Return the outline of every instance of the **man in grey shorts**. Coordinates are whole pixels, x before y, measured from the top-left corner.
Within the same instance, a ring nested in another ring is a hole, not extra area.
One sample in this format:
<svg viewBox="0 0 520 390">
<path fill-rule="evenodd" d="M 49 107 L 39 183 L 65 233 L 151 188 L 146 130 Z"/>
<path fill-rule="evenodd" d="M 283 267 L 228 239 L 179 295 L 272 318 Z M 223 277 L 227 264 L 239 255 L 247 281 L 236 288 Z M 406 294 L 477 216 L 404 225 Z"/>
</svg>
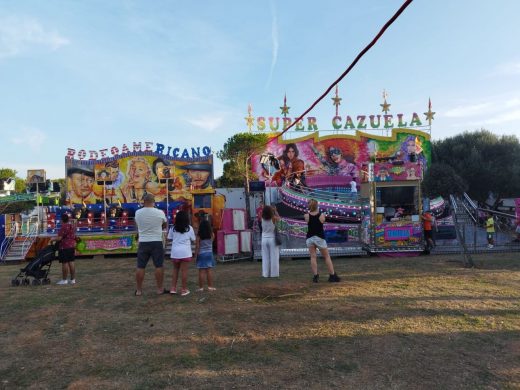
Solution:
<svg viewBox="0 0 520 390">
<path fill-rule="evenodd" d="M 151 256 L 155 268 L 155 276 L 157 288 L 157 294 L 163 294 L 168 291 L 164 290 L 163 285 L 163 264 L 164 258 L 163 235 L 163 231 L 167 226 L 167 221 L 166 217 L 162 211 L 155 208 L 155 200 L 153 194 L 147 194 L 144 198 L 144 207 L 136 211 L 135 215 L 135 219 L 138 229 L 138 238 L 139 242 L 137 256 L 136 282 L 137 286 L 135 292 L 135 296 L 141 296 L 145 272 L 145 268 Z"/>
</svg>

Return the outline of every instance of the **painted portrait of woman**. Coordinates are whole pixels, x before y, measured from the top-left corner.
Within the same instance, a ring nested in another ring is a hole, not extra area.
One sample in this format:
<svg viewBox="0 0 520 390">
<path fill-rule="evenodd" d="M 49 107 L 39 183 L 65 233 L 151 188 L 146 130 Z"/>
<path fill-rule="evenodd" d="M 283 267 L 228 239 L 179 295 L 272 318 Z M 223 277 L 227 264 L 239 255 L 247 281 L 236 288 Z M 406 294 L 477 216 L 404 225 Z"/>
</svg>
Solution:
<svg viewBox="0 0 520 390">
<path fill-rule="evenodd" d="M 404 161 L 407 162 L 421 162 L 425 163 L 426 158 L 423 152 L 422 146 L 418 137 L 411 135 L 409 135 L 406 139 L 401 145 L 400 151 Z"/>
<path fill-rule="evenodd" d="M 290 143 L 286 145 L 286 146 L 282 156 L 286 166 L 286 172 L 285 176 L 291 180 L 292 182 L 296 182 L 304 184 L 305 178 L 305 165 L 304 161 L 299 158 L 299 151 L 295 143 Z"/>
<path fill-rule="evenodd" d="M 125 203 L 134 203 L 141 202 L 146 194 L 150 193 L 154 195 L 159 195 L 160 189 L 158 184 L 152 181 L 152 171 L 147 161 L 142 157 L 134 157 L 129 161 L 126 177 L 127 175 L 127 180 L 121 190 Z"/>
</svg>

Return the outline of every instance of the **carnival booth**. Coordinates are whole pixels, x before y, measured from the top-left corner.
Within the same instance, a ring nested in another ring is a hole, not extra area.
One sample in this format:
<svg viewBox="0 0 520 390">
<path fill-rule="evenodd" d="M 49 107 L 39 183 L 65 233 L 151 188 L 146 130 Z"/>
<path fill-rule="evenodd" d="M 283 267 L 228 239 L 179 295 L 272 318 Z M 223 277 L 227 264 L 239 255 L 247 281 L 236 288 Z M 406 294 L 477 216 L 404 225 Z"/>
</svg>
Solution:
<svg viewBox="0 0 520 390">
<path fill-rule="evenodd" d="M 371 163 L 366 166 L 367 175 L 363 176 L 362 193 L 370 199 L 371 213 L 365 217 L 363 224 L 363 241 L 371 253 L 417 253 L 423 251 L 423 231 L 421 217 L 421 183 L 423 168 L 420 162 L 405 162 L 401 160 L 395 160 L 388 162 L 379 160 L 375 163 Z"/>
<path fill-rule="evenodd" d="M 246 121 L 250 131 L 267 132 L 269 139 L 265 150 L 252 159 L 253 172 L 266 184 L 266 203 L 275 205 L 281 217 L 279 230 L 286 235 L 281 252 L 282 256 L 308 255 L 305 241 L 307 227 L 302 215 L 307 211 L 308 201 L 312 198 L 317 199 L 320 212 L 326 214 L 325 235 L 331 253 L 337 255 L 392 252 L 420 252 L 423 248 L 423 237 L 420 217 L 421 207 L 421 181 L 431 159 L 430 133 L 426 131 L 418 113 L 414 113 L 407 118 L 403 114 L 390 115 L 386 96 L 382 105 L 384 114 L 374 115 L 340 116 L 338 109 L 340 99 L 337 94 L 333 99 L 337 114 L 332 119 L 332 130 L 319 130 L 318 120 L 314 117 L 299 119 L 290 132 L 283 132 L 293 121 L 287 117 L 289 107 L 285 104 L 281 107 L 283 118 L 253 117 L 251 106 Z M 430 103 L 425 116 L 430 126 L 433 115 Z"/>
<path fill-rule="evenodd" d="M 218 229 L 225 200 L 222 196 L 216 194 L 213 177 L 213 156 L 209 147 L 186 148 L 182 149 L 151 142 L 134 142 L 130 147 L 125 144 L 121 148 L 115 147 L 90 151 L 69 149 L 65 161 L 67 183 L 66 206 L 50 207 L 47 216 L 47 234 L 54 234 L 59 230 L 61 213 L 67 213 L 72 217 L 81 240 L 77 247 L 77 255 L 132 253 L 137 252 L 136 228 L 134 220 L 135 212 L 142 207 L 142 199 L 147 194 L 154 194 L 156 206 L 164 212 L 169 224 L 173 223 L 175 215 L 179 210 L 188 211 L 191 216 L 191 223 L 196 230 L 201 219 L 206 218 L 210 220 L 214 229 Z"/>
</svg>

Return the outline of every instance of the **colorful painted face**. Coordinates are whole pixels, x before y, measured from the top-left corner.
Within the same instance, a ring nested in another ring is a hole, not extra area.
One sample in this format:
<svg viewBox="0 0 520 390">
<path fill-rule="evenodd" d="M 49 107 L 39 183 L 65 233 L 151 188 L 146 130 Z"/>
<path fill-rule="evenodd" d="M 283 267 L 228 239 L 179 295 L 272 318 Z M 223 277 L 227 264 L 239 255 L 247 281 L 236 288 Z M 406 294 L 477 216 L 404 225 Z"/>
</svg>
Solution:
<svg viewBox="0 0 520 390">
<path fill-rule="evenodd" d="M 71 184 L 73 191 L 78 197 L 85 198 L 91 194 L 94 182 L 94 177 L 87 176 L 81 173 L 73 173 L 70 178 Z"/>
<path fill-rule="evenodd" d="M 415 141 L 413 140 L 408 140 L 407 143 L 407 152 L 408 154 L 412 154 L 416 152 L 416 148 Z"/>
<path fill-rule="evenodd" d="M 112 181 L 116 181 L 119 173 L 119 171 L 115 169 L 114 168 L 111 172 L 111 179 Z"/>
<path fill-rule="evenodd" d="M 133 163 L 130 173 L 130 176 L 133 181 L 143 181 L 147 179 L 149 175 L 149 169 L 148 165 L 144 162 L 140 161 L 137 161 Z"/>
<path fill-rule="evenodd" d="M 195 188 L 202 188 L 206 183 L 210 175 L 210 171 L 196 170 L 188 170 L 187 173 L 189 175 L 191 179 L 191 183 L 194 187 Z"/>
<path fill-rule="evenodd" d="M 158 162 L 156 165 L 156 169 L 155 167 L 158 176 L 162 174 L 160 173 L 163 172 L 163 168 L 166 166 L 161 162 Z"/>
<path fill-rule="evenodd" d="M 335 152 L 330 153 L 330 157 L 333 162 L 338 164 L 339 163 L 342 161 L 342 156 L 341 152 L 337 151 L 333 151 Z"/>
<path fill-rule="evenodd" d="M 290 160 L 293 160 L 294 159 L 296 154 L 294 149 L 293 148 L 289 148 L 287 152 L 287 155 Z"/>
</svg>

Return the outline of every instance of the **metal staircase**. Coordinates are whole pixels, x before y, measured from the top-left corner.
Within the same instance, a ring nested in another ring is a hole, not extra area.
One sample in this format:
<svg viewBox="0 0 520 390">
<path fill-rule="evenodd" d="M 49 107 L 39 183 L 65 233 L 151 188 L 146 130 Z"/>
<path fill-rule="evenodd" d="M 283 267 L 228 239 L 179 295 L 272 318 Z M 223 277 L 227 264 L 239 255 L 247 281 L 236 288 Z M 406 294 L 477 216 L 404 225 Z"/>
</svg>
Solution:
<svg viewBox="0 0 520 390">
<path fill-rule="evenodd" d="M 38 226 L 38 222 L 30 223 L 33 221 L 28 221 L 28 225 L 26 234 L 21 235 L 16 231 L 12 232 L 11 236 L 7 237 L 2 253 L 0 253 L 2 262 L 6 263 L 13 262 L 18 262 L 24 260 L 32 245 L 37 238 Z"/>
</svg>

